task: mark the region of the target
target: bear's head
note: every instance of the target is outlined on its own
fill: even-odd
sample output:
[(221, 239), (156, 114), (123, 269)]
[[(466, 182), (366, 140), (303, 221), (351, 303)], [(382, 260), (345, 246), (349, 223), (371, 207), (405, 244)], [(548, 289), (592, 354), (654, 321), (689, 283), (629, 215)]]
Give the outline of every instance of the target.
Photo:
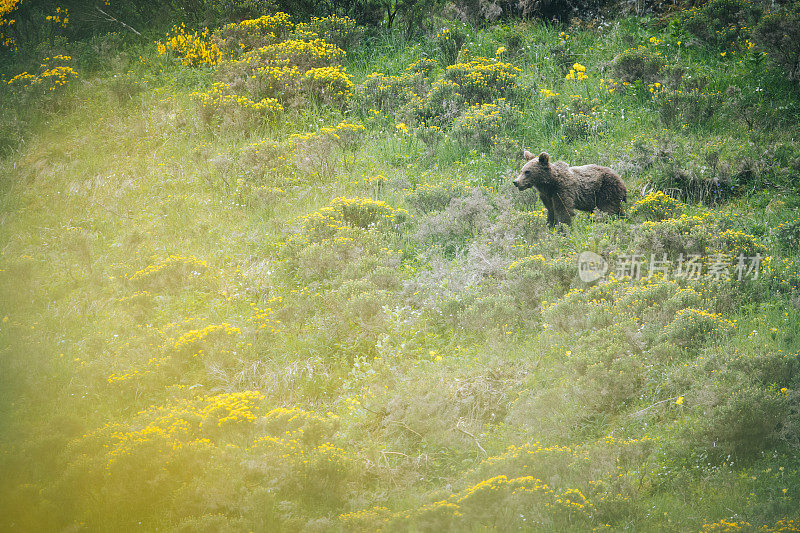
[(525, 151), (524, 156), (527, 161), (517, 178), (513, 179), (513, 184), (521, 191), (529, 188), (534, 185), (546, 183), (549, 179), (550, 173), (549, 154), (545, 152), (540, 153), (539, 156), (534, 156), (530, 151)]

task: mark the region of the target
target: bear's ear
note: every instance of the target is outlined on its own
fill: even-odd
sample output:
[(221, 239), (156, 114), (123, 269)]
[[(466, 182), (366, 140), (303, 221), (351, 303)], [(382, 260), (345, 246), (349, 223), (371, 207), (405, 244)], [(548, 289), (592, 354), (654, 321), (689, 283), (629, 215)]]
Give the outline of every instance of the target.
[(549, 154), (546, 152), (542, 152), (538, 157), (540, 163), (543, 164), (548, 164), (549, 162)]
[(529, 161), (534, 158), (535, 158), (534, 154), (526, 150), (525, 150), (523, 155), (526, 160)]

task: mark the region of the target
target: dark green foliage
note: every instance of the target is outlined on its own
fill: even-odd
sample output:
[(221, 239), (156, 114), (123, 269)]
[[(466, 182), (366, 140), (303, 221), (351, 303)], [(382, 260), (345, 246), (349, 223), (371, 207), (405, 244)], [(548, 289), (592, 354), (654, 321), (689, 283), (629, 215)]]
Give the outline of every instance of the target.
[(681, 20), (684, 28), (704, 43), (721, 48), (729, 48), (740, 40), (749, 36), (752, 29), (760, 19), (762, 12), (761, 3), (751, 0), (712, 0), (700, 6), (688, 10), (681, 14)]
[(645, 45), (640, 46), (626, 50), (615, 58), (613, 63), (615, 75), (625, 81), (632, 82), (639, 80), (648, 83), (656, 81), (661, 70), (666, 62), (664, 58), (660, 53)]
[(754, 42), (767, 52), (770, 56), (780, 67), (788, 78), (795, 81), (800, 80), (800, 2), (795, 0), (766, 13), (756, 27), (753, 36)]

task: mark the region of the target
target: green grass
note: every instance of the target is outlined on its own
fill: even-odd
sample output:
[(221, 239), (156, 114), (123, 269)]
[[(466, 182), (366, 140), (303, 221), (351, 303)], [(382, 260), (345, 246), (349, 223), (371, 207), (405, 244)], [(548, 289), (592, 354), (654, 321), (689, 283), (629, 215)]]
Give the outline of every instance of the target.
[[(119, 45), (113, 56), (81, 59), (102, 67), (52, 96), (33, 97), (5, 115), (19, 118), (25, 129), (5, 129), (11, 148), (1, 161), (0, 230), (0, 518), (4, 529), (333, 530), (513, 530), (694, 530), (723, 520), (790, 531), (798, 517), (798, 285), (790, 273), (737, 282), (617, 280), (588, 286), (574, 276), (575, 255), (589, 249), (613, 261), (622, 254), (676, 252), (667, 220), (646, 240), (638, 220), (577, 217), (568, 232), (546, 229), (540, 205), (510, 188), (525, 147), (577, 165), (596, 162), (619, 169), (629, 188), (629, 207), (680, 169), (701, 178), (728, 175), (735, 190), (710, 206), (689, 202), (684, 213), (703, 218), (686, 238), (710, 251), (728, 228), (754, 235), (774, 261), (800, 259), (773, 228), (798, 217), (796, 124), (799, 91), (764, 59), (725, 57), (654, 21), (621, 18), (600, 30), (528, 22), (464, 29), (470, 54), (490, 56), (520, 36), (520, 50), (505, 59), (522, 70), (507, 99), (523, 112), (519, 127), (498, 133), (510, 143), (508, 150), (444, 141), (427, 146), (404, 109), (373, 123), (354, 95), (342, 110), (314, 102), (286, 112), (282, 121), (244, 128), (204, 125), (190, 94), (211, 87), (214, 71), (183, 67), (143, 43)], [(614, 78), (614, 56), (657, 36), (667, 61), (727, 96), (709, 120), (665, 125), (646, 86), (612, 93), (599, 80)], [(380, 32), (349, 52), (345, 65), (357, 85), (373, 70), (398, 75), (413, 61), (440, 53), (432, 37), (417, 43)], [(324, 211), (336, 197), (368, 197), (410, 214), (401, 221), (362, 228), (336, 222), (326, 238), (303, 229), (302, 216)], [(331, 142), (313, 155), (328, 165), (326, 173), (311, 168), (288, 137), (344, 122), (365, 123), (366, 131), (352, 149)], [(597, 135), (570, 137), (539, 89), (558, 91), (558, 106), (576, 93), (591, 101), (602, 126)], [(693, 307), (734, 322), (732, 329), (694, 336), (674, 321), (678, 288), (694, 288)], [(749, 93), (762, 111), (747, 120), (737, 118), (730, 84), (748, 92), (758, 79), (765, 90)], [(253, 153), (260, 141), (275, 142), (288, 167), (272, 171), (273, 158)], [(445, 199), (429, 212), (419, 207), (424, 184)], [(563, 80), (574, 61), (586, 66), (588, 81)], [(756, 176), (742, 177), (737, 163), (750, 157)], [(520, 270), (508, 269), (514, 260), (543, 255)], [(465, 196), (444, 184), (463, 183)], [(755, 434), (747, 423), (767, 420)]]

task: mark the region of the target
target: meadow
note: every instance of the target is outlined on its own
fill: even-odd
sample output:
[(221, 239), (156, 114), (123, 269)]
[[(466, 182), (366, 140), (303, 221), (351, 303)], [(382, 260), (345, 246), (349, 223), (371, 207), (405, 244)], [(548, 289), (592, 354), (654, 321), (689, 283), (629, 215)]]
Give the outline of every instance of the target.
[[(123, 29), (81, 43), (52, 37), (27, 61), (8, 59), (0, 76), (0, 527), (8, 531), (595, 531), (800, 531), (800, 189), (800, 75), (790, 67), (800, 41), (780, 44), (781, 21), (800, 20), (798, 1), (715, 27), (717, 2), (664, 14), (557, 22), (511, 19), (477, 25), (438, 17), (425, 35), (409, 37), (401, 29), (368, 28), (342, 15), (307, 19), (280, 12), (208, 28), (180, 24), (134, 34)], [(629, 188), (625, 217), (580, 213), (569, 227), (550, 228), (535, 189), (519, 192), (510, 184), (524, 162), (523, 149), (578, 165), (597, 162), (619, 171)], [(579, 278), (578, 255), (593, 251), (609, 263), (604, 277), (587, 283)]]

